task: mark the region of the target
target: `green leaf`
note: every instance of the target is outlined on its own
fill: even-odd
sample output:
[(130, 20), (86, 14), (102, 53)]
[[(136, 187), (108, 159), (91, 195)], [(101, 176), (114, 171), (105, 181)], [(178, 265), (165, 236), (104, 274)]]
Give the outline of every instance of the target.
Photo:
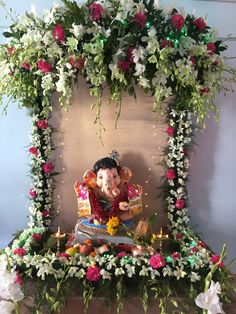
[(4, 32), (2, 33), (4, 37), (8, 38), (13, 37), (13, 34), (9, 32), (5, 31), (7, 32)]

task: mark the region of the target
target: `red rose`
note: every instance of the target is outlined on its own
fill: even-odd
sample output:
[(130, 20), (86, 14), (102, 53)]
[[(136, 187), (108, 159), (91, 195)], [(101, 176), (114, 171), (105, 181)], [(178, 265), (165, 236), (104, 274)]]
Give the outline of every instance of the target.
[(176, 252), (175, 252), (171, 254), (171, 257), (174, 259), (180, 259), (181, 255), (180, 253)]
[(42, 236), (43, 235), (39, 234), (36, 233), (32, 235), (32, 238), (37, 241), (41, 241), (42, 237)]
[(103, 8), (99, 3), (94, 3), (96, 2), (92, 3), (89, 7), (90, 12), (90, 16), (93, 21), (97, 21), (101, 19), (102, 18)]
[(25, 249), (21, 248), (16, 248), (15, 250), (14, 248), (13, 254), (22, 256), (22, 257), (27, 254), (26, 253)]
[(76, 59), (72, 56), (70, 56), (69, 61), (69, 62), (73, 67), (78, 69), (81, 70), (84, 68), (85, 60), (84, 58), (80, 57)]
[(209, 88), (207, 87), (202, 87), (200, 90), (201, 94), (208, 93), (209, 92)]
[(129, 47), (127, 53), (127, 58), (131, 65), (132, 64), (134, 63), (134, 58), (133, 54), (134, 48), (133, 47)]
[(169, 47), (174, 47), (174, 44), (172, 40), (169, 40), (165, 39), (161, 41), (161, 46), (162, 48)]
[(191, 56), (190, 59), (192, 63), (193, 66), (196, 66), (196, 62), (197, 64), (196, 59), (194, 56)]
[(145, 28), (146, 24), (147, 18), (145, 14), (146, 13), (140, 12), (138, 13), (136, 13), (133, 20), (136, 26), (140, 29), (141, 29)]
[(197, 253), (199, 250), (197, 246), (195, 246), (191, 248), (191, 250), (193, 253)]
[(207, 44), (207, 50), (208, 50), (210, 55), (211, 55), (216, 52), (216, 45), (215, 44), (210, 42), (210, 43)]
[(181, 14), (177, 13), (171, 16), (171, 23), (173, 27), (174, 28), (178, 30), (181, 30), (183, 28), (185, 20), (183, 16)]
[(29, 63), (23, 63), (22, 65), (22, 69), (23, 68), (28, 71), (30, 71), (31, 67)]
[(179, 209), (183, 209), (185, 205), (185, 201), (182, 199), (177, 199), (175, 205), (175, 207)]
[(173, 180), (176, 176), (174, 169), (170, 168), (168, 170), (167, 168), (166, 174), (166, 178), (169, 180)]
[(205, 20), (201, 17), (200, 17), (196, 19), (195, 19), (193, 23), (198, 30), (201, 31), (205, 28), (207, 24), (206, 24)]
[(168, 135), (168, 136), (173, 137), (174, 135), (174, 131), (176, 130), (172, 127), (171, 126), (167, 127), (166, 131)]
[(60, 45), (63, 41), (64, 43), (65, 37), (65, 31), (61, 24), (57, 24), (54, 28), (53, 31), (53, 35), (55, 39)]
[(7, 47), (7, 52), (10, 57), (14, 52), (15, 50), (15, 47)]
[(29, 150), (30, 153), (37, 156), (38, 155), (38, 151), (37, 148), (33, 147), (30, 147)]
[(51, 173), (54, 167), (50, 162), (46, 163), (42, 166), (42, 168), (45, 174), (46, 173)]
[(220, 256), (218, 255), (213, 255), (211, 258), (211, 262), (214, 264), (218, 263), (220, 259)]
[(29, 194), (33, 199), (36, 198), (37, 194), (35, 190), (33, 189), (35, 188), (31, 188), (29, 191)]
[(206, 248), (207, 247), (205, 243), (202, 241), (198, 241), (198, 245), (202, 247), (202, 248)]
[(51, 64), (43, 60), (39, 60), (37, 63), (38, 69), (44, 73), (44, 74), (52, 72), (53, 68)]
[(42, 213), (43, 217), (45, 217), (45, 218), (50, 216), (50, 211), (48, 210), (44, 210)]
[(125, 72), (129, 70), (130, 63), (128, 63), (130, 62), (125, 60), (122, 60), (118, 61), (118, 68), (123, 72)]
[(150, 264), (153, 269), (157, 269), (161, 267), (165, 266), (166, 262), (165, 264), (165, 259), (162, 255), (158, 254), (156, 254), (152, 256), (149, 261)]
[(42, 119), (40, 120), (38, 120), (37, 124), (36, 122), (36, 126), (40, 129), (46, 129), (48, 126), (48, 122), (46, 120)]
[(100, 268), (96, 266), (89, 266), (86, 273), (86, 279), (90, 281), (98, 281), (101, 277)]

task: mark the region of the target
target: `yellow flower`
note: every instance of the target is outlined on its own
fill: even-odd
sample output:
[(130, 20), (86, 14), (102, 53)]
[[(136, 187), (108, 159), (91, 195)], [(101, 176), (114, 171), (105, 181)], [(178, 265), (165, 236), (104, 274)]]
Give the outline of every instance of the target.
[(106, 225), (107, 227), (111, 227), (115, 228), (113, 227), (118, 227), (120, 223), (120, 221), (118, 217), (113, 217), (109, 218), (109, 220)]

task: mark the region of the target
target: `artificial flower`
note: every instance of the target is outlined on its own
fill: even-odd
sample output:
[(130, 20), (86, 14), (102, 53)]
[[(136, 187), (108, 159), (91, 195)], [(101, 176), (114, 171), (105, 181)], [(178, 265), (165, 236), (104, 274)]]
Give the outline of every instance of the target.
[(42, 60), (38, 60), (40, 61), (37, 61), (37, 65), (39, 70), (43, 73), (45, 74), (49, 73), (53, 71), (53, 68), (51, 64), (46, 61)]
[(174, 44), (172, 40), (169, 40), (165, 39), (161, 41), (161, 46), (162, 48), (169, 47), (174, 47)]
[(86, 273), (86, 279), (90, 281), (98, 281), (101, 277), (101, 275), (100, 268), (96, 266), (89, 266)]
[(1, 314), (12, 314), (14, 310), (15, 313), (15, 304), (12, 302), (4, 300), (1, 300), (0, 303)]
[(46, 129), (48, 126), (48, 122), (46, 120), (42, 119), (40, 120), (38, 120), (36, 124), (36, 126), (40, 129)]
[(185, 205), (185, 201), (182, 199), (177, 199), (175, 203), (175, 207), (179, 209), (183, 209)]
[(30, 64), (25, 62), (25, 63), (22, 64), (22, 68), (26, 70), (26, 71), (30, 71), (31, 67)]
[(157, 269), (165, 266), (166, 262), (165, 264), (165, 260), (164, 256), (163, 256), (159, 254), (156, 254), (152, 256), (151, 257), (149, 261), (150, 264), (153, 269)]
[(175, 14), (171, 16), (171, 23), (173, 27), (174, 29), (175, 27), (175, 29), (180, 31), (184, 26), (185, 21), (184, 17), (180, 14), (179, 13), (175, 13)]
[(95, 2), (91, 4), (90, 4), (89, 8), (90, 12), (90, 16), (93, 21), (97, 21), (101, 19), (102, 18), (103, 8), (101, 5), (101, 4)]
[(37, 148), (32, 146), (32, 147), (29, 148), (29, 152), (32, 154), (37, 156), (38, 155), (38, 151)]
[(170, 168), (166, 170), (166, 176), (167, 180), (172, 180), (176, 178), (176, 174), (174, 169)]
[(26, 253), (26, 252), (24, 248), (16, 248), (15, 250), (14, 248), (13, 254), (18, 255), (22, 257), (27, 254)]
[(168, 136), (173, 137), (174, 135), (175, 129), (173, 127), (169, 126), (170, 127), (167, 127), (166, 131), (168, 135)]
[(42, 167), (43, 171), (48, 174), (52, 172), (54, 167), (52, 164), (53, 163), (48, 162), (46, 163), (44, 163)]
[(210, 43), (207, 44), (207, 49), (209, 52), (209, 54), (212, 54), (216, 52), (216, 47), (215, 43), (210, 42)]
[(145, 29), (147, 18), (146, 14), (143, 12), (139, 12), (137, 13), (136, 13), (133, 20), (135, 24), (138, 28), (142, 30), (144, 27)]
[(201, 31), (206, 28), (207, 25), (205, 21), (202, 17), (198, 17), (200, 18), (195, 19), (193, 23), (198, 30)]
[(36, 199), (37, 193), (34, 189), (35, 188), (31, 188), (29, 191), (29, 195), (34, 199), (35, 197)]
[(42, 239), (42, 235), (37, 233), (34, 233), (32, 236), (33, 239), (37, 241), (41, 241)]
[(118, 61), (118, 68), (123, 72), (125, 72), (129, 70), (130, 62), (126, 60), (122, 60)]
[(54, 28), (53, 31), (53, 35), (55, 39), (56, 39), (59, 44), (62, 44), (60, 43), (64, 42), (65, 38), (65, 31), (61, 24), (57, 24)]

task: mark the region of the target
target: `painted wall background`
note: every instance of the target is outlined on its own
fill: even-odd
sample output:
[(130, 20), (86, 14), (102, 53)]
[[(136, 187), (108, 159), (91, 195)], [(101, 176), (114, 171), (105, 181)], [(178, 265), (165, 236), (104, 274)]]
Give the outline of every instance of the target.
[[(228, 262), (236, 256), (236, 242), (235, 213), (236, 208), (235, 187), (236, 168), (235, 161), (236, 147), (235, 143), (236, 129), (236, 98), (235, 94), (229, 94), (226, 98), (222, 95), (217, 95), (217, 102), (221, 110), (219, 122), (215, 123), (211, 118), (205, 131), (196, 133), (196, 141), (198, 145), (195, 149), (196, 153), (192, 154), (192, 164), (190, 172), (189, 193), (191, 204), (190, 208), (191, 222), (197, 232), (202, 233), (205, 240), (217, 253), (225, 242), (228, 248)], [(0, 248), (6, 245), (11, 241), (14, 231), (27, 227), (28, 203), (27, 196), (30, 185), (30, 180), (27, 176), (28, 168), (28, 151), (30, 122), (25, 110), (18, 110), (16, 104), (10, 104), (7, 115), (0, 116), (0, 171), (1, 175), (0, 186)], [(198, 16), (207, 17), (207, 23), (219, 30), (219, 36), (223, 37), (229, 34), (236, 34), (236, 22), (235, 17), (236, 3), (228, 2), (200, 0), (177, 0), (173, 2), (163, 0), (162, 3), (166, 6), (172, 4), (177, 7), (184, 7), (186, 12), (194, 12)], [(6, 5), (14, 9), (18, 14), (30, 9), (31, 2), (35, 5), (39, 13), (51, 7), (54, 1), (50, 0), (23, 0), (19, 2), (11, 0), (5, 0)], [(0, 27), (9, 26), (10, 21), (4, 19), (4, 11), (0, 8)], [(231, 41), (227, 55), (236, 56), (236, 41)], [(231, 64), (236, 67), (236, 61), (232, 59)], [(236, 262), (231, 267), (236, 272)], [(0, 42), (5, 41), (0, 34)]]

